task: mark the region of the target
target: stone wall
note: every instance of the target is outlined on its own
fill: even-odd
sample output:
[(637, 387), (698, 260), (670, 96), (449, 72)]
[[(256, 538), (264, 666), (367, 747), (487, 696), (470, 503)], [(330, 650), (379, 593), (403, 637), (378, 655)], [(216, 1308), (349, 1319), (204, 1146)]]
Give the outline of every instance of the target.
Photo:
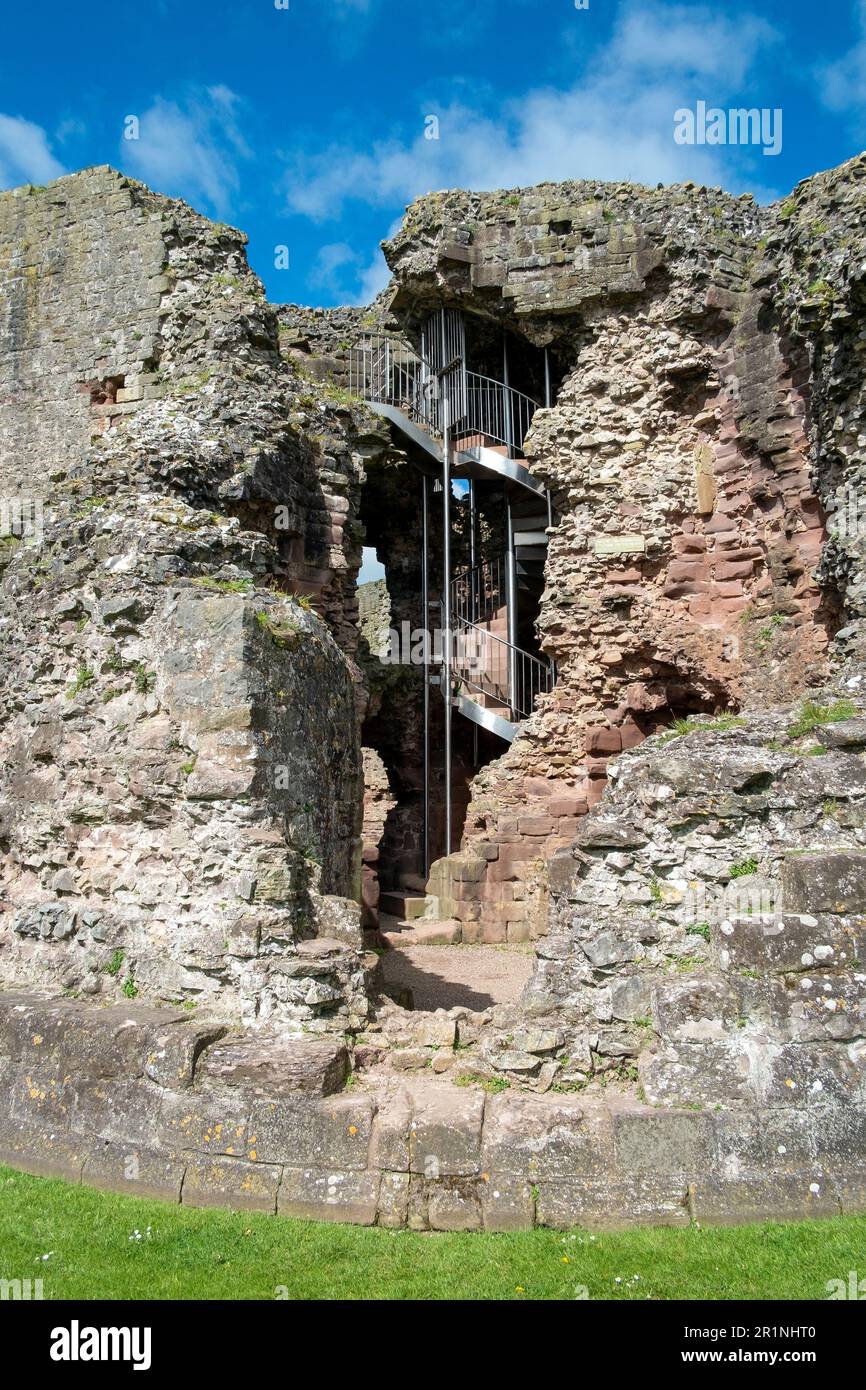
[(847, 698), (779, 710), (714, 729), (712, 721), (680, 736), (657, 736), (619, 759), (603, 802), (583, 821), (573, 848), (557, 853), (551, 865), (552, 922), (522, 1004), (538, 1025), (555, 1020), (569, 1077), (637, 1065), (644, 1094), (651, 1102), (853, 1106), (862, 1104), (866, 978), (862, 970), (866, 897), (866, 722)]
[[(864, 1210), (866, 823), (862, 527), (850, 523), (863, 478), (863, 158), (807, 182), (772, 210), (707, 189), (585, 185), (421, 199), (391, 246), (395, 312), (406, 328), (445, 299), (552, 346), (564, 371), (556, 406), (537, 415), (526, 452), (557, 504), (539, 630), (561, 678), (508, 750), (474, 778), (461, 853), (439, 863), (430, 884), (469, 940), (537, 938), (537, 969), (520, 1002), (497, 1009), (412, 1013), (381, 997), (376, 956), (361, 949), (362, 729), (369, 735), (367, 852), (386, 842), (396, 865), (418, 854), (418, 691), (412, 670), (382, 677), (360, 625), (355, 581), (364, 531), (388, 563), (392, 618), (417, 626), (417, 507), (405, 460), (377, 421), (316, 366), (315, 314), (280, 351), (278, 318), (245, 263), (242, 237), (105, 169), (0, 196), (2, 494), (43, 501), (43, 527), (0, 544), (4, 662), (0, 735), (0, 982), (36, 992), (0, 994), (0, 1158), (26, 1168), (178, 1200), (428, 1230), (704, 1222)], [(357, 319), (353, 310), (318, 322), (322, 350)]]
[(462, 919), (464, 940), (521, 939), (547, 930), (546, 864), (605, 790), (608, 760), (679, 718), (790, 698), (820, 684), (828, 670), (828, 644), (858, 607), (863, 542), (858, 533), (828, 536), (827, 516), (840, 515), (861, 483), (862, 381), (858, 324), (862, 322), (864, 157), (802, 184), (791, 198), (769, 209), (693, 184), (659, 190), (584, 182), (485, 194), (450, 192), (418, 200), (386, 251), (397, 284), (391, 310), (410, 327), (439, 301), (457, 305), (552, 349), (565, 368), (555, 406), (537, 413), (525, 446), (530, 466), (552, 489), (558, 519), (550, 540), (539, 628), (545, 652), (557, 661), (558, 683), (506, 753), (475, 777), (460, 855), (435, 869), (435, 884), (446, 907)]
[[(367, 691), (352, 658), (359, 644), (355, 583), (363, 533), (356, 513), (364, 467), (387, 445), (367, 413), (297, 375), (278, 351), (277, 321), (244, 257), (243, 236), (104, 168), (61, 179), (44, 190), (20, 189), (0, 196), (0, 367), (3, 497), (39, 498), (44, 515), (40, 534), (7, 537), (0, 548), (5, 659), (2, 677), (2, 841), (4, 889), (0, 930), (0, 978), (69, 992), (203, 1003), (217, 1016), (343, 1031), (367, 1018), (365, 979), (374, 962), (360, 955), (361, 764), (359, 726)], [(301, 949), (317, 936), (335, 944), (317, 954)]]
[(348, 1059), (341, 1043), (228, 1036), (169, 1010), (104, 1008), (0, 994), (0, 1056), (4, 1077), (0, 1114), (0, 1160), (30, 1171), (121, 1192), (198, 1206), (275, 1212), (292, 1217), (421, 1230), (510, 1231), (538, 1225), (589, 1229), (801, 1218), (863, 1211), (866, 1204), (858, 1129), (854, 1124), (828, 1131), (816, 1106), (792, 1137), (789, 1109), (770, 1118), (757, 1110), (736, 1114), (585, 1100), (572, 1096), (487, 1095), (479, 1088), (458, 1089), (442, 1081), (406, 1081), (394, 1089), (356, 1088), (342, 1093)]
[(331, 308), (313, 308), (292, 304), (276, 306), (281, 351), (305, 373), (320, 381), (330, 383), (340, 389), (347, 389), (350, 384), (350, 352), (355, 343), (369, 332), (391, 333), (397, 327), (388, 312), (389, 293), (386, 289), (369, 307), (342, 306)]

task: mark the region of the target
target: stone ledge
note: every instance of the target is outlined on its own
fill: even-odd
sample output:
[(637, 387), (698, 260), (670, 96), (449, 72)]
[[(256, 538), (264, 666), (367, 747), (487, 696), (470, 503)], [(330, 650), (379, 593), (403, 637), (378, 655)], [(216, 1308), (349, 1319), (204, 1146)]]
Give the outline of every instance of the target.
[[(97, 1076), (66, 1073), (56, 1001), (28, 1000), (29, 1048), (1, 1058), (5, 1083), (0, 1094), (0, 1161), (21, 1169), (107, 1190), (195, 1206), (265, 1211), (298, 1218), (421, 1230), (507, 1232), (541, 1226), (603, 1230), (642, 1226), (800, 1219), (866, 1211), (866, 1110), (831, 1098), (802, 1112), (787, 1104), (698, 1111), (640, 1105), (636, 1102), (510, 1092), (493, 1095), (425, 1077), (401, 1083), (399, 1090), (322, 1096), (311, 1089), (285, 1095), (280, 1075), (233, 1067), (229, 1086), (223, 1066), (201, 1070), (191, 1086), (184, 1066), (165, 1068), (174, 1088), (158, 1084), (140, 1065), (143, 1054), (126, 1046), (111, 1054), (114, 1076), (104, 1055), (93, 1063)], [(82, 1037), (115, 1038), (129, 1011), (82, 1006), (70, 1035), (71, 1058), (80, 1062)], [(33, 1059), (34, 1037), (51, 1039), (45, 1085), (22, 1086)], [(178, 1019), (171, 1026), (200, 1037), (202, 1025)], [(316, 1046), (327, 1071), (334, 1064), (334, 1049)], [(0, 996), (0, 1031), (4, 1006), (20, 1009)]]

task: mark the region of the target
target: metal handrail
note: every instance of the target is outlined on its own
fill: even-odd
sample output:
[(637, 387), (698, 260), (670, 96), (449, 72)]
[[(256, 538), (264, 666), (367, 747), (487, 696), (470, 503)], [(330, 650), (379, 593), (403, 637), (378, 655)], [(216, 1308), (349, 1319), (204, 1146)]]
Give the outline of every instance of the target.
[(457, 618), (455, 630), (453, 673), (460, 682), (509, 708), (515, 721), (524, 720), (534, 711), (536, 698), (553, 690), (555, 676), (552, 666), (484, 628)]
[(464, 390), (465, 414), (454, 421), (455, 435), (476, 434), (506, 445), (510, 453), (522, 448), (534, 414), (541, 406), (530, 397), (492, 378), (467, 370)]
[(367, 402), (394, 406), (437, 438), (441, 437), (439, 389), (438, 379), (431, 365), (404, 341), (391, 335), (368, 334), (349, 349), (349, 391)]
[[(395, 406), (437, 438), (441, 437), (440, 378), (429, 362), (404, 341), (391, 335), (368, 334), (349, 349), (349, 391), (367, 402)], [(499, 381), (473, 372), (461, 370), (451, 388), (452, 428), (458, 447), (471, 447), (465, 442), (474, 436), (506, 446), (510, 453), (521, 449), (539, 402)]]
[(451, 583), (452, 601), (452, 613), (462, 620), (471, 623), (481, 623), (490, 621), (506, 608), (506, 569), (504, 560), (498, 557), (457, 572)]

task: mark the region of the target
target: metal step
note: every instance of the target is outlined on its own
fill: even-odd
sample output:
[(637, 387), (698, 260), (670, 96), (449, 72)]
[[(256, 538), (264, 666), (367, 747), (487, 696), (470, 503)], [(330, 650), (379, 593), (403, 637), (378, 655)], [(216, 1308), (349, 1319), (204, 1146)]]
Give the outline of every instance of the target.
[(525, 464), (518, 460), (505, 457), (486, 446), (463, 451), (457, 454), (453, 471), (455, 478), (481, 478), (495, 476), (500, 480), (515, 483), (542, 497), (546, 495), (545, 486), (530, 473)]
[(476, 724), (510, 743), (515, 737), (521, 726), (490, 709), (486, 708), (467, 695), (461, 694), (453, 697), (453, 705), (462, 714)]

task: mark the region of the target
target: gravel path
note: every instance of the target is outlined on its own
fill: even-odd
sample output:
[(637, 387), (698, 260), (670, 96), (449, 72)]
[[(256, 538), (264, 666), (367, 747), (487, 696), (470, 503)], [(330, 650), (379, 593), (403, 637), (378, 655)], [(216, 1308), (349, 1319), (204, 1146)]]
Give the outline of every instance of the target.
[(389, 949), (381, 959), (387, 984), (413, 989), (415, 1009), (427, 1011), (459, 1005), (478, 1011), (495, 1004), (510, 1002), (517, 998), (533, 972), (535, 961), (534, 951), (525, 946), (408, 946)]

